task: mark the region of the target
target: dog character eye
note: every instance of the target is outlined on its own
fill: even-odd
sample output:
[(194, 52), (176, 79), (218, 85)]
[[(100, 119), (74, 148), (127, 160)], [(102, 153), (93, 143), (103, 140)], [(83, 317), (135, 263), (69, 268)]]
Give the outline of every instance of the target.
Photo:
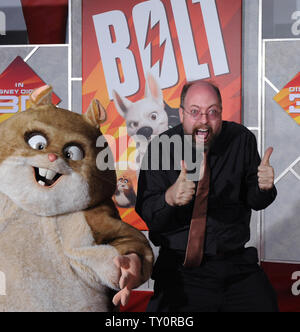
[(82, 148), (77, 145), (70, 145), (66, 147), (65, 146), (63, 153), (66, 159), (69, 159), (74, 161), (78, 161), (83, 159), (84, 157), (84, 153)]
[(26, 140), (27, 140), (28, 145), (33, 149), (38, 150), (44, 150), (46, 147), (48, 143), (46, 137), (39, 133), (31, 133), (33, 134), (29, 134)]
[(133, 129), (137, 128), (138, 126), (138, 122), (134, 121), (130, 121), (132, 122), (129, 122), (128, 126)]
[(153, 119), (153, 121), (157, 119), (158, 115), (158, 113), (157, 112), (152, 112), (154, 113), (151, 113), (150, 117), (152, 121)]

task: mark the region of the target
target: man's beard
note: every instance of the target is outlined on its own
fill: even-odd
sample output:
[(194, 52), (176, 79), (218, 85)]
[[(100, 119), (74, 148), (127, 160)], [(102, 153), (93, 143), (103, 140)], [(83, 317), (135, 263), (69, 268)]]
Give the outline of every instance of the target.
[(192, 145), (194, 149), (198, 152), (201, 152), (208, 151), (210, 147), (215, 139), (215, 135), (212, 132), (211, 128), (204, 128), (209, 131), (208, 132), (207, 136), (209, 136), (209, 138), (208, 142), (199, 142), (196, 137), (198, 136), (197, 133), (197, 132), (202, 129), (196, 128), (193, 133), (192, 136)]

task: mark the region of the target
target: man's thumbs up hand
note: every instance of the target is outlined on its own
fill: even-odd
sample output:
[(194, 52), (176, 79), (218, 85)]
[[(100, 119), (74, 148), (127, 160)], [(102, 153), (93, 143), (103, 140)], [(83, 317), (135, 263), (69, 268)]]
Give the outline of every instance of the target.
[(174, 184), (167, 190), (165, 195), (165, 199), (168, 204), (172, 206), (182, 206), (187, 204), (192, 200), (195, 193), (195, 184), (193, 181), (187, 180), (187, 172), (186, 165), (184, 161), (181, 161), (181, 171), (179, 176)]
[(270, 159), (272, 152), (273, 154), (273, 149), (274, 148), (270, 147), (265, 151), (265, 153), (262, 159), (261, 164), (263, 166), (270, 166)]
[(180, 179), (184, 181), (185, 180), (187, 179), (187, 169), (185, 161), (182, 160), (181, 163), (181, 171), (179, 177)]
[(274, 170), (272, 166), (270, 164), (270, 158), (273, 151), (273, 147), (269, 147), (266, 151), (258, 168), (258, 184), (260, 189), (263, 190), (269, 190), (273, 188), (274, 184)]

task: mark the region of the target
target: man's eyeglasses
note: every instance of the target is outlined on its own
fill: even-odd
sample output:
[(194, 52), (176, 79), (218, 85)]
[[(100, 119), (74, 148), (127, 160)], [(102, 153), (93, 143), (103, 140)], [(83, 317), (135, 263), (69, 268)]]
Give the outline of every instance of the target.
[(199, 117), (202, 115), (203, 115), (207, 116), (209, 120), (213, 120), (218, 119), (221, 113), (221, 111), (213, 108), (206, 113), (201, 113), (200, 109), (195, 108), (191, 108), (190, 110), (185, 109), (181, 104), (181, 107), (184, 111), (186, 113), (192, 117), (195, 118)]

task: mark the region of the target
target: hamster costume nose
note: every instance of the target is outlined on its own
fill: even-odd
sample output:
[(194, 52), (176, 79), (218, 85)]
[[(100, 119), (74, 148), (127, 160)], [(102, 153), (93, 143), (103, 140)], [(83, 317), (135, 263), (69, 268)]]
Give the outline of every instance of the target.
[(52, 153), (50, 153), (49, 155), (48, 153), (48, 158), (50, 162), (53, 162), (57, 160), (58, 159), (57, 155), (56, 155)]

